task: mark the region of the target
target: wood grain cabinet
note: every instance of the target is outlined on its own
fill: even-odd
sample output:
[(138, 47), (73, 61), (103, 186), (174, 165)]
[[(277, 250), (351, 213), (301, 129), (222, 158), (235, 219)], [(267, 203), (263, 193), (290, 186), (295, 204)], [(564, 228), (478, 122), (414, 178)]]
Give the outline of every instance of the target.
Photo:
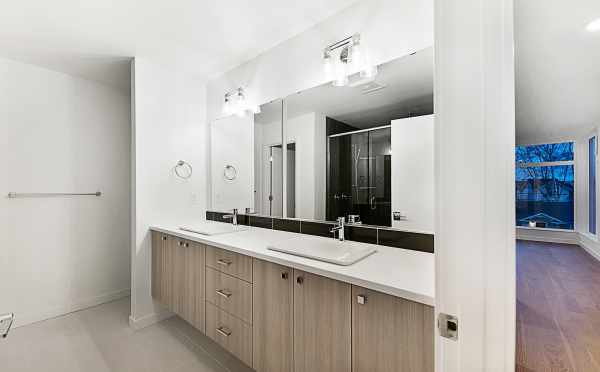
[(152, 241), (152, 297), (162, 304), (201, 331), (205, 331), (205, 248), (202, 244), (181, 239), (169, 235), (153, 232)]
[(171, 246), (176, 238), (162, 233), (153, 232), (152, 237), (152, 276), (151, 289), (153, 298), (164, 305), (170, 307), (172, 293), (173, 273), (172, 253)]
[(293, 372), (293, 270), (287, 267), (260, 260), (254, 258), (253, 263), (254, 288), (253, 293), (253, 362), (252, 366), (256, 372)]
[(434, 311), (432, 307), (320, 276), (157, 232), (152, 233), (152, 296), (238, 358), (259, 372), (434, 372)]
[(252, 325), (252, 296), (253, 288), (252, 284), (224, 273), (220, 272), (209, 267), (206, 268), (206, 300), (212, 304), (246, 322)]
[(352, 291), (352, 346), (353, 372), (434, 372), (434, 312), (432, 307), (362, 288), (353, 286)]
[(293, 337), (294, 349), (294, 372), (351, 372), (351, 288), (349, 284), (297, 270), (294, 270), (294, 332)]

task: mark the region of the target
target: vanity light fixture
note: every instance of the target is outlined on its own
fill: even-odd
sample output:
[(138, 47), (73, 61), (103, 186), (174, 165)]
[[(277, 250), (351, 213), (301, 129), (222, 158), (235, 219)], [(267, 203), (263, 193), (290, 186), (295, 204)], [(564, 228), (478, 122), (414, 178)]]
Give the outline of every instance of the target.
[(249, 103), (245, 93), (244, 89), (240, 87), (232, 91), (226, 93), (224, 97), (223, 112), (224, 116), (229, 116), (234, 114), (240, 117), (243, 117), (249, 112), (256, 114), (260, 113), (260, 108), (258, 105), (254, 106)]
[(600, 31), (600, 18), (597, 19), (591, 22), (587, 25), (586, 30), (590, 32), (596, 32)]
[(371, 64), (368, 56), (365, 52), (361, 42), (360, 34), (356, 34), (352, 36), (339, 41), (329, 46), (324, 49), (323, 58), (324, 66), (326, 74), (329, 80), (332, 81), (334, 86), (346, 86), (349, 82), (349, 76), (358, 72), (362, 78), (373, 78), (377, 73), (377, 67)]

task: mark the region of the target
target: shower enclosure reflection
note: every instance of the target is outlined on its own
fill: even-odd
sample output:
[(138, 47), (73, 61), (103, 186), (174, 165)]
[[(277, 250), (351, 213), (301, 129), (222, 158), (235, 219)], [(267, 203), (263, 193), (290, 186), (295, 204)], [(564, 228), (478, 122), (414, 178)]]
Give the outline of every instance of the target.
[(384, 126), (375, 128), (328, 135), (328, 162), (327, 220), (335, 220), (337, 216), (360, 215), (362, 222), (371, 225), (391, 226), (391, 126)]

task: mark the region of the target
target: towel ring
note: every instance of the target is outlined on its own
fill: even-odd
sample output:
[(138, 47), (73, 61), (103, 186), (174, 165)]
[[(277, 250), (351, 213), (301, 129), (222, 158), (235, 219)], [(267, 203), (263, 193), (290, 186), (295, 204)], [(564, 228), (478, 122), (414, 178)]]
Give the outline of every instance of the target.
[(231, 181), (235, 180), (237, 176), (237, 171), (235, 167), (231, 165), (226, 165), (224, 169), (224, 173), (223, 174), (225, 179)]
[(179, 178), (184, 179), (188, 179), (192, 176), (193, 172), (193, 170), (192, 166), (188, 163), (182, 160), (179, 160), (174, 168), (175, 173)]

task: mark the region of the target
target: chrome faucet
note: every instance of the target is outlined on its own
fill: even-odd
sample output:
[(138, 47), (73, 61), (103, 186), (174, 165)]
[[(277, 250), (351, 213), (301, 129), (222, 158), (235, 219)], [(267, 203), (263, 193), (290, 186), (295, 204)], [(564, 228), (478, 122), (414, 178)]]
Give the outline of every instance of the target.
[(225, 215), (221, 218), (226, 219), (231, 219), (234, 226), (237, 226), (238, 224), (238, 218), (237, 220), (238, 214), (238, 209), (236, 208), (232, 209), (233, 213), (228, 215)]
[(344, 235), (345, 223), (345, 217), (338, 217), (337, 221), (337, 225), (333, 228), (331, 230), (332, 233), (338, 232), (338, 237), (339, 241), (344, 241), (345, 239)]

